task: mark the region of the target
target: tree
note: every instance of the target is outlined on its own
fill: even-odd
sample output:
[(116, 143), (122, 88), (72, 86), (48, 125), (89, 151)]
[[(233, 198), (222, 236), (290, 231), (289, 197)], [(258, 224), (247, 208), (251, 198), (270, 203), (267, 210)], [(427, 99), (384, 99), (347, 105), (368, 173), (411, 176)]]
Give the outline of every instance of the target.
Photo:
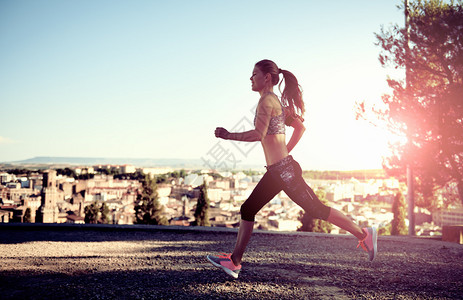
[(394, 235), (407, 235), (408, 233), (408, 229), (405, 223), (405, 219), (407, 211), (406, 210), (405, 198), (401, 192), (398, 192), (395, 197), (394, 200), (392, 207), (392, 211), (394, 215), (394, 217), (391, 224), (391, 234)]
[(378, 228), (378, 235), (391, 235), (391, 225), (392, 227), (391, 223), (389, 223), (384, 226)]
[(28, 206), (28, 208), (26, 208), (24, 215), (23, 222), (26, 223), (31, 223), (31, 210)]
[(138, 224), (161, 225), (168, 225), (168, 222), (165, 216), (162, 215), (163, 211), (163, 207), (160, 203), (158, 198), (157, 187), (156, 181), (147, 175), (142, 182), (142, 191), (138, 194), (137, 199), (137, 203), (134, 208), (135, 210), (135, 223)]
[(57, 175), (61, 175), (73, 178), (77, 178), (77, 175), (74, 170), (73, 170), (69, 168), (66, 168), (62, 169), (57, 169)]
[(98, 204), (96, 201), (91, 204), (85, 207), (84, 211), (85, 215), (84, 220), (86, 224), (96, 224), (98, 220), (98, 216), (99, 212)]
[(137, 171), (133, 173), (129, 173), (117, 174), (112, 177), (115, 179), (123, 179), (136, 180), (140, 181), (144, 180), (145, 175), (142, 171), (138, 170)]
[(196, 225), (194, 226), (210, 226), (208, 213), (209, 207), (209, 199), (207, 193), (207, 187), (206, 183), (205, 183), (200, 186), (199, 187), (199, 196), (197, 202), (196, 209), (194, 214), (195, 220), (194, 224)]
[(186, 175), (186, 171), (183, 169), (179, 170), (181, 171), (176, 170), (176, 171), (170, 173), (170, 176), (177, 179), (180, 178), (184, 178)]
[(414, 0), (409, 5), (409, 30), (396, 25), (388, 30), (382, 28), (380, 34), (376, 34), (378, 44), (382, 49), (379, 59), (382, 66), (392, 66), (397, 69), (405, 69), (406, 79), (388, 79), (388, 84), (392, 91), (392, 95), (382, 95), (384, 106), (367, 109), (364, 102), (359, 103), (357, 109), (358, 117), (368, 120), (376, 125), (384, 126), (391, 132), (403, 137), (404, 142), (391, 145), (392, 154), (383, 163), (390, 174), (404, 174), (407, 165), (411, 166), (417, 178), (417, 191), (420, 195), (417, 206), (432, 208), (437, 205), (433, 201), (433, 194), (440, 188), (456, 185), (459, 199), (463, 204), (463, 5), (463, 1), (445, 3), (439, 0)]
[(156, 176), (156, 182), (157, 184), (161, 184), (167, 182), (168, 180), (168, 176), (170, 175), (166, 174), (162, 174), (164, 175), (160, 175)]
[(110, 223), (109, 222), (109, 218), (108, 216), (109, 212), (109, 208), (106, 203), (103, 202), (100, 208), (101, 217), (100, 218), (101, 223), (106, 224)]
[[(328, 222), (320, 219), (316, 219), (310, 216), (309, 212), (301, 211), (298, 220), (303, 224), (296, 231), (317, 232), (326, 233), (330, 233), (332, 229), (332, 225)], [(322, 203), (327, 204), (326, 195), (325, 191), (322, 189), (317, 189), (316, 194)]]

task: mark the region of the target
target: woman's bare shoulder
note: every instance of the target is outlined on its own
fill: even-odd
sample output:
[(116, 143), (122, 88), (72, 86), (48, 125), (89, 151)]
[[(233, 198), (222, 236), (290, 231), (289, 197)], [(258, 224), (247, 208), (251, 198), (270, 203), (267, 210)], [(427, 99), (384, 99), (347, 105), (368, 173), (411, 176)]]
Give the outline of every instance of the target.
[(268, 94), (262, 97), (259, 102), (259, 106), (261, 105), (266, 107), (269, 108), (271, 107), (273, 109), (280, 109), (281, 107), (278, 97), (274, 94), (272, 93), (268, 93)]

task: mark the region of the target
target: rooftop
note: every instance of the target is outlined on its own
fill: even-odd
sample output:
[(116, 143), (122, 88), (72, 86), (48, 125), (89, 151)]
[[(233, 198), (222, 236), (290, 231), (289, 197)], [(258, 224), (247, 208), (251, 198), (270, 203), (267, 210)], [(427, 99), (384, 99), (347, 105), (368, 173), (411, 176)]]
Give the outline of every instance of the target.
[(134, 299), (218, 299), (349, 299), (353, 298), (370, 299), (414, 298), (429, 299), (450, 299), (463, 298), (463, 245), (418, 237), (379, 237), (378, 244), (379, 252), (375, 261), (369, 263), (367, 253), (355, 248), (357, 243), (353, 236), (310, 233), (287, 233), (255, 231), (244, 257), (243, 269), (236, 281), (208, 263), (205, 257), (209, 253), (229, 252), (233, 249), (237, 229), (165, 226), (112, 225), (18, 224), (0, 224), (0, 298), (5, 299), (31, 298), (38, 299), (109, 299), (119, 298)]

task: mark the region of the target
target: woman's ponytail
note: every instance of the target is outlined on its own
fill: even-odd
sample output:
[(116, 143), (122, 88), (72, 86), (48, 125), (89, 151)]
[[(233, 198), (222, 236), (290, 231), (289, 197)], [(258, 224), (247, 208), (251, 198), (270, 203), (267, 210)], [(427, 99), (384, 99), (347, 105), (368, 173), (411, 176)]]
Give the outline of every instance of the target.
[[(304, 103), (302, 97), (302, 90), (298, 83), (297, 78), (290, 72), (285, 70), (279, 69), (273, 61), (269, 60), (262, 60), (255, 64), (264, 74), (270, 74), (272, 77), (272, 84), (277, 85), (279, 81), (279, 88), (281, 95), (281, 99), (282, 105), (286, 107), (290, 110), (292, 115), (298, 116), (302, 119), (305, 112), (305, 108)], [(281, 86), (284, 80), (284, 89), (285, 90), (281, 91)], [(279, 76), (280, 72), (283, 76), (283, 78), (280, 82)]]
[[(303, 117), (305, 110), (305, 106), (302, 97), (302, 89), (298, 83), (297, 79), (291, 72), (284, 70), (279, 69), (279, 72), (282, 73), (283, 77), (279, 84), (279, 89), (281, 94), (281, 98), (282, 104), (290, 109), (293, 113)], [(281, 91), (281, 86), (284, 80), (284, 89), (285, 90)]]

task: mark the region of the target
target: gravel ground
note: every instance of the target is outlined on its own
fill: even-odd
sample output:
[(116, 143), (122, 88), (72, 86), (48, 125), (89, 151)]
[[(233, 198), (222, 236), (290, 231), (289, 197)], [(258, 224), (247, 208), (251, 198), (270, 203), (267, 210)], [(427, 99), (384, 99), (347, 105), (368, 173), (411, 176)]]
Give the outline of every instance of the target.
[(237, 231), (211, 229), (185, 230), (164, 230), (157, 227), (138, 227), (134, 228), (113, 226), (99, 227), (73, 226), (10, 226), (0, 225), (0, 299), (280, 299), (463, 299), (463, 245), (428, 239), (401, 237), (380, 237), (378, 241), (379, 253), (375, 261), (369, 263), (367, 253), (355, 248), (357, 241), (352, 236), (304, 233), (282, 234), (255, 231), (244, 258), (243, 269), (236, 280), (209, 264), (205, 258), (207, 254), (219, 252), (232, 252)]

